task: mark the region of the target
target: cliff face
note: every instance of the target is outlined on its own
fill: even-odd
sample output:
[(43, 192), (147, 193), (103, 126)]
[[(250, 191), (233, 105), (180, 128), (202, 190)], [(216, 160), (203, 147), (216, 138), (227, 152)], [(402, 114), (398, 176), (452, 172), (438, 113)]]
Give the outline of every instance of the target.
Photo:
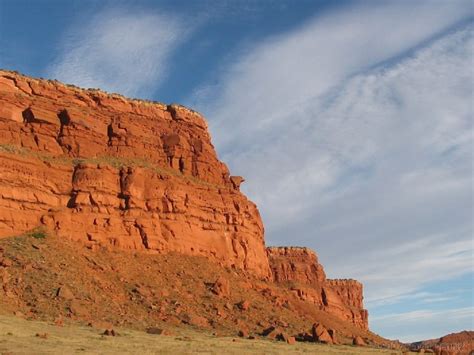
[(62, 237), (81, 241), (92, 248), (103, 245), (127, 249), (170, 251), (205, 256), (227, 266), (234, 266), (263, 277), (269, 277), (270, 272), (264, 244), (263, 227), (257, 207), (239, 192), (240, 177), (230, 177), (227, 167), (218, 160), (208, 132), (206, 122), (199, 114), (177, 105), (165, 105), (125, 99), (117, 95), (108, 95), (99, 91), (81, 90), (55, 82), (33, 79), (12, 73), (0, 71), (0, 210), (0, 237), (18, 234), (44, 224)]
[(313, 251), (308, 248), (300, 247), (268, 247), (267, 251), (274, 281), (277, 282), (289, 282), (294, 281), (304, 284), (318, 286), (326, 280), (326, 276), (323, 267), (319, 264), (317, 256)]
[(274, 281), (278, 283), (287, 283), (298, 297), (303, 300), (311, 302), (321, 309), (333, 314), (342, 319), (346, 320), (363, 329), (368, 329), (368, 313), (363, 306), (363, 289), (362, 284), (354, 280), (338, 280), (327, 279), (323, 267), (318, 261), (317, 255), (311, 250), (307, 248), (287, 247), (268, 247), (267, 251)]
[(265, 248), (263, 226), (257, 207), (239, 191), (243, 178), (230, 175), (226, 166), (218, 160), (204, 118), (197, 113), (178, 105), (168, 105), (128, 99), (94, 90), (83, 90), (56, 82), (29, 78), (12, 72), (0, 71), (0, 238), (19, 234), (43, 226), (60, 237), (82, 243), (90, 249), (109, 248), (146, 251), (153, 253), (175, 252), (193, 256), (203, 256), (215, 263), (243, 270), (261, 279), (265, 279), (290, 288), (292, 294), (312, 305), (360, 328), (367, 329), (367, 311), (363, 309), (361, 284), (353, 280), (328, 280), (314, 252), (306, 248)]

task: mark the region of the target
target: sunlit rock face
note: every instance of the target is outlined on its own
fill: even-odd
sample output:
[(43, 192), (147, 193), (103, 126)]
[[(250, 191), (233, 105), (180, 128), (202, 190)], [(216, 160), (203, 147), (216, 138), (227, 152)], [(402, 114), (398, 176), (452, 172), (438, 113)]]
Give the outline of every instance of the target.
[(243, 178), (230, 176), (228, 168), (218, 159), (209, 134), (206, 121), (200, 114), (178, 105), (166, 105), (137, 100), (130, 100), (118, 95), (110, 95), (97, 90), (83, 90), (54, 81), (33, 79), (10, 72), (0, 71), (0, 210), (0, 237), (10, 236), (41, 226), (51, 229), (59, 236), (79, 241), (91, 248), (104, 245), (115, 248), (166, 252), (170, 251), (205, 256), (225, 266), (236, 267), (268, 279), (270, 272), (264, 242), (263, 226), (257, 207), (238, 190)]
[(119, 95), (105, 93), (98, 90), (85, 90), (52, 81), (33, 79), (12, 72), (0, 71), (0, 238), (19, 234), (42, 226), (60, 237), (76, 241), (90, 249), (102, 247), (157, 253), (177, 252), (182, 254), (204, 256), (216, 264), (236, 269), (289, 288), (298, 298), (362, 329), (368, 329), (367, 312), (363, 307), (362, 285), (354, 280), (328, 280), (316, 254), (308, 248), (292, 247), (265, 247), (263, 224), (257, 207), (239, 191), (244, 179), (239, 176), (231, 176), (225, 164), (219, 161), (209, 135), (206, 120), (199, 114), (182, 106), (127, 99)]
[(278, 283), (287, 284), (300, 299), (314, 303), (317, 307), (352, 323), (363, 329), (368, 329), (368, 312), (364, 309), (363, 302), (363, 288), (361, 283), (355, 280), (339, 280), (327, 279), (323, 266), (319, 263), (318, 258), (315, 252), (308, 248), (300, 247), (269, 247), (267, 249), (273, 280)]

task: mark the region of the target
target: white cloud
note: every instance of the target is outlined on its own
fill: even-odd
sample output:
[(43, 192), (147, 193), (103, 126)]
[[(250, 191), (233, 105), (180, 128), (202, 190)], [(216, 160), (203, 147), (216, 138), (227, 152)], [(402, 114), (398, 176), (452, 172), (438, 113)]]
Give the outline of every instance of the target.
[[(472, 68), (473, 32), (470, 24), (459, 27), (469, 14), (470, 2), (417, 2), (384, 2), (323, 14), (294, 32), (273, 38), (248, 50), (222, 71), (222, 85), (200, 88), (197, 106), (209, 119), (218, 150), (233, 172), (246, 177), (244, 190), (260, 207), (266, 226), (266, 239), (271, 244), (307, 245), (316, 249), (330, 277), (355, 277), (364, 282), (369, 308), (415, 291), (428, 282), (447, 279), (472, 271), (472, 137), (472, 83), (474, 79)], [(457, 31), (446, 31), (456, 25)]]
[(183, 19), (170, 15), (142, 10), (137, 10), (121, 8), (103, 10), (82, 23), (75, 23), (66, 33), (60, 45), (60, 53), (54, 64), (48, 69), (47, 76), (83, 87), (93, 87), (130, 96), (151, 96), (153, 90), (162, 83), (166, 76), (167, 65), (171, 54), (184, 40), (192, 30), (192, 26), (184, 23)]
[[(352, 7), (316, 17), (315, 20), (294, 32), (273, 38), (262, 44), (247, 49), (247, 54), (238, 58), (234, 64), (223, 71), (225, 84), (209, 92), (211, 107), (207, 109), (212, 115), (216, 141), (224, 153), (233, 151), (234, 143), (243, 139), (250, 143), (270, 125), (273, 131), (276, 124), (284, 124), (284, 131), (288, 126), (286, 118), (311, 101), (318, 100), (347, 76), (356, 73), (409, 49), (469, 15), (470, 2), (462, 2), (398, 1), (393, 3), (382, 2)], [(231, 133), (226, 129), (228, 120), (232, 120), (239, 134)], [(295, 116), (291, 121), (299, 121)], [(200, 103), (204, 106), (209, 103)], [(234, 119), (237, 114), (239, 119)]]
[[(378, 303), (379, 306), (392, 305), (395, 303), (404, 302), (409, 302), (412, 304), (414, 303), (412, 302), (421, 303), (425, 305), (429, 304), (433, 304), (446, 302), (450, 302), (462, 300), (462, 297), (470, 290), (461, 288), (457, 288), (452, 290), (445, 290), (441, 292), (435, 292), (421, 291), (410, 293), (406, 293), (389, 298), (383, 300)], [(376, 315), (374, 319), (378, 319)]]

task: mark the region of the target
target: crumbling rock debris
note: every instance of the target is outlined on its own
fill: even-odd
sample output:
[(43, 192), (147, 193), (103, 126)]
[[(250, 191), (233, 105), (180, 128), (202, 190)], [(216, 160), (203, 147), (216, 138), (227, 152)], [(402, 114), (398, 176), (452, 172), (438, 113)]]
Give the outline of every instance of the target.
[(228, 297), (230, 294), (230, 286), (229, 282), (225, 277), (221, 276), (215, 281), (215, 282), (212, 287), (211, 290), (213, 293), (220, 297)]
[(240, 310), (245, 311), (249, 310), (250, 306), (250, 302), (247, 300), (242, 300), (241, 302), (237, 303), (237, 306)]
[(12, 260), (11, 260), (7, 258), (4, 258), (0, 260), (0, 266), (3, 267), (8, 268), (6, 267), (11, 267), (13, 264)]
[(262, 332), (262, 336), (264, 336), (268, 338), (273, 340), (278, 339), (278, 338), (282, 332), (281, 330), (273, 326), (270, 326)]
[(331, 336), (327, 330), (322, 324), (316, 323), (312, 326), (312, 330), (313, 341), (318, 342), (320, 342), (328, 344), (333, 344), (333, 341)]

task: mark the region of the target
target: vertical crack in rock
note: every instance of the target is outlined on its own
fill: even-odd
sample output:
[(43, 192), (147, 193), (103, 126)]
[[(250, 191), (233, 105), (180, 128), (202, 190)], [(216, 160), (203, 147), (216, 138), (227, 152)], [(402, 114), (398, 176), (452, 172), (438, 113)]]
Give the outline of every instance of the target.
[(112, 140), (114, 136), (113, 127), (111, 122), (107, 127), (107, 136), (108, 138), (107, 145), (110, 146), (112, 145)]
[[(180, 138), (178, 134), (173, 133), (166, 135), (162, 136), (163, 148), (167, 158), (168, 164), (170, 168), (174, 168), (174, 158), (176, 154), (176, 149), (180, 142)], [(184, 164), (183, 167), (184, 169)]]
[(185, 170), (185, 165), (183, 157), (180, 157), (179, 160), (179, 168), (180, 172), (184, 174)]
[(129, 210), (130, 208), (130, 196), (127, 192), (128, 183), (127, 179), (131, 173), (131, 169), (129, 168), (122, 168), (119, 173), (120, 179), (120, 192), (117, 196), (124, 202), (120, 204), (121, 209), (124, 210)]
[(328, 300), (328, 296), (327, 298), (326, 292), (324, 288), (322, 288), (321, 295), (323, 304), (325, 305), (323, 306), (327, 306), (329, 305)]
[(78, 192), (74, 188), (75, 182), (77, 178), (78, 168), (79, 170), (79, 164), (76, 164), (74, 167), (71, 180), (70, 191), (70, 197), (68, 201), (66, 206), (71, 209), (76, 207), (76, 200)]
[(141, 225), (137, 222), (135, 222), (135, 226), (138, 230), (141, 237), (142, 243), (146, 249), (149, 249), (149, 245), (148, 238), (147, 234), (142, 225)]

